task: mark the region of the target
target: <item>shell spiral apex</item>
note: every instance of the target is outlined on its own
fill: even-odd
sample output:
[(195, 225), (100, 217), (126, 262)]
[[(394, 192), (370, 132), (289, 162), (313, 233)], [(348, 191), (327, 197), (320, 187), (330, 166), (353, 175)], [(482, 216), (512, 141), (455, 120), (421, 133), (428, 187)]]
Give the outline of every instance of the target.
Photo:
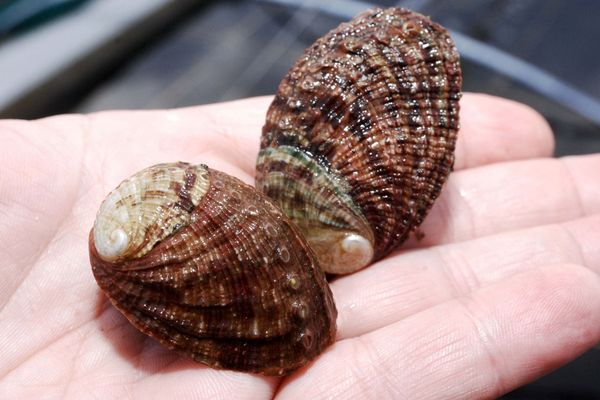
[(208, 189), (208, 169), (204, 166), (188, 166), (182, 162), (178, 164), (160, 164), (146, 169), (120, 184), (118, 189), (111, 192), (101, 205), (93, 229), (95, 247), (100, 257), (107, 261), (114, 261), (128, 257), (140, 257), (149, 251), (156, 243), (169, 235), (179, 227), (189, 224), (191, 216), (190, 210), (197, 205)]
[(283, 80), (268, 111), (257, 162), (256, 186), (276, 202), (299, 227), (318, 256), (322, 267), (329, 273), (351, 273), (386, 255), (404, 241), (412, 230), (419, 226), (432, 205), (453, 165), (462, 78), (458, 53), (447, 31), (424, 16), (401, 8), (370, 10), (343, 24), (315, 42), (294, 65)]
[(331, 292), (314, 254), (297, 229), (281, 211), (264, 195), (233, 177), (204, 166), (177, 163), (157, 165), (143, 170), (121, 183), (103, 202), (90, 235), (89, 248), (93, 273), (99, 285), (113, 304), (140, 330), (167, 346), (210, 366), (273, 375), (287, 374), (307, 363), (334, 341), (336, 312)]

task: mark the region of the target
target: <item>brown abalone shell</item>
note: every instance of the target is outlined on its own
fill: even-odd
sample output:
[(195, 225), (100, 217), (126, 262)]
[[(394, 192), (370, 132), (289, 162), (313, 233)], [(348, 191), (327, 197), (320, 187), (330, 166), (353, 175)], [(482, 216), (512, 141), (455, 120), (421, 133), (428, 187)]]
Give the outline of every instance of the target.
[(257, 166), (256, 187), (274, 200), (299, 227), (318, 256), (322, 267), (333, 274), (353, 272), (386, 255), (406, 239), (421, 223), (437, 197), (453, 165), (461, 90), (461, 72), (458, 53), (446, 30), (423, 15), (399, 8), (369, 10), (331, 31), (311, 46), (285, 76), (269, 109), (263, 130)]
[(331, 292), (314, 254), (295, 226), (267, 197), (237, 179), (204, 166), (176, 163), (157, 165), (143, 170), (120, 184), (102, 203), (89, 239), (89, 250), (93, 273), (99, 285), (113, 304), (140, 330), (166, 346), (209, 366), (272, 375), (284, 375), (304, 365), (334, 341), (336, 312)]

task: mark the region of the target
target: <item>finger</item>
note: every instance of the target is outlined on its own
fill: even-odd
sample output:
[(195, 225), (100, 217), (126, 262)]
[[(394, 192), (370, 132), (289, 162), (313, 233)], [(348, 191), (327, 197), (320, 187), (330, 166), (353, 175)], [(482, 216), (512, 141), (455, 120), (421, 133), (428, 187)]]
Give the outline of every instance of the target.
[[(94, 115), (94, 130), (113, 141), (112, 151), (122, 149), (131, 154), (131, 142), (135, 143), (139, 153), (160, 154), (151, 150), (160, 145), (164, 159), (201, 156), (208, 159), (223, 160), (240, 167), (240, 172), (250, 177), (254, 176), (254, 166), (259, 146), (260, 134), (272, 96), (266, 96), (224, 103), (173, 110), (134, 112), (105, 112)], [(547, 156), (553, 152), (554, 142), (550, 128), (540, 115), (527, 106), (508, 100), (480, 94), (465, 94), (461, 102), (461, 128), (458, 136), (455, 169), (463, 169), (502, 161)], [(150, 136), (158, 135), (158, 141), (143, 142), (140, 138), (141, 131)]]
[(496, 233), (545, 224), (566, 221), (600, 212), (600, 180), (597, 175), (600, 165), (600, 155), (592, 155), (559, 159), (541, 159), (499, 164), (457, 172), (451, 176), (436, 203), (420, 228), (425, 235), (421, 240), (412, 238), (403, 245), (403, 249), (463, 241)]
[(317, 363), (285, 382), (278, 398), (337, 398), (438, 398), (442, 392), (444, 398), (461, 399), (495, 398), (544, 374), (579, 355), (600, 340), (600, 278), (589, 270), (578, 266), (561, 264), (528, 271), (461, 298), (437, 306), (379, 330), (360, 337), (341, 341), (320, 357)]
[(456, 151), (456, 169), (464, 169), (504, 161), (552, 156), (554, 149), (554, 139), (550, 126), (540, 114), (526, 105), (510, 100), (483, 94), (473, 94), (469, 93), (464, 95), (460, 102), (461, 108), (460, 116), (461, 122)]
[[(112, 111), (93, 114), (86, 124), (81, 124), (81, 119), (70, 116), (61, 116), (40, 120), (48, 126), (78, 135), (83, 130), (93, 133), (89, 147), (106, 152), (109, 160), (124, 157), (146, 163), (155, 161), (153, 156), (163, 156), (158, 162), (186, 159), (225, 160), (229, 163), (222, 163), (225, 170), (232, 165), (238, 167), (242, 178), (253, 176), (256, 156), (259, 146), (259, 137), (272, 96), (266, 96), (224, 103), (173, 110), (147, 111)], [(554, 144), (550, 128), (540, 115), (527, 106), (508, 100), (480, 94), (465, 94), (461, 101), (461, 129), (458, 137), (455, 168), (462, 169), (502, 161), (547, 156), (552, 153)], [(20, 126), (21, 121), (1, 121), (0, 128)]]
[[(108, 111), (90, 115), (92, 136), (90, 147), (100, 152), (91, 169), (95, 170), (106, 160), (128, 160), (122, 167), (128, 167), (127, 171), (117, 170), (114, 175), (130, 174), (149, 165), (161, 162), (182, 161), (207, 164), (211, 167), (233, 175), (249, 183), (253, 183), (254, 169), (259, 147), (260, 133), (270, 98), (264, 97), (224, 103), (169, 110), (135, 111)], [(103, 178), (113, 181), (113, 177), (109, 174)]]
[(572, 263), (586, 266), (600, 275), (600, 248), (597, 244), (597, 239), (600, 235), (600, 214), (562, 224), (542, 226), (434, 248), (408, 252), (382, 261), (358, 273), (338, 279), (331, 285), (338, 310), (338, 338), (355, 337), (401, 320), (433, 306), (470, 293), (518, 273), (552, 263)]
[[(207, 163), (213, 167), (235, 175), (248, 182), (252, 180), (262, 127), (272, 96), (267, 96), (224, 103), (173, 110), (139, 111), (111, 111), (92, 114), (85, 124), (71, 116), (60, 116), (39, 120), (47, 126), (77, 135), (84, 130), (91, 133), (88, 148), (99, 154), (97, 162), (89, 166), (91, 171), (103, 166), (106, 181), (113, 182), (106, 164), (107, 160), (128, 160), (118, 164), (122, 167), (130, 166), (130, 170), (114, 172), (120, 176), (124, 173), (131, 173), (153, 163), (177, 160)], [(551, 154), (554, 144), (551, 131), (541, 116), (527, 106), (504, 99), (478, 94), (465, 94), (461, 102), (461, 128), (457, 143), (455, 169), (461, 169), (508, 160), (546, 156)], [(3, 126), (13, 126), (20, 121), (2, 121)]]

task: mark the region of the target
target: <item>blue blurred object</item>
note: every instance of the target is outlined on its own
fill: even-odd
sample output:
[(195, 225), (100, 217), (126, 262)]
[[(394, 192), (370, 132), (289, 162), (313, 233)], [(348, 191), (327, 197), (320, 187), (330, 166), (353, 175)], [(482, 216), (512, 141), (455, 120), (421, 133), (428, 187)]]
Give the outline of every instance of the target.
[(71, 10), (89, 0), (6, 0), (0, 1), (0, 38), (4, 38), (12, 34), (28, 29)]

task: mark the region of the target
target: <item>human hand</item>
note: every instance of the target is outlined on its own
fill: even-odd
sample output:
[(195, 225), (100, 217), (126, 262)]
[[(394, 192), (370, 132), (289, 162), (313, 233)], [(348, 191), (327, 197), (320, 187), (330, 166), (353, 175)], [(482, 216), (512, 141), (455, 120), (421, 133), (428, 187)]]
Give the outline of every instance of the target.
[(525, 383), (576, 357), (600, 340), (600, 186), (600, 155), (551, 159), (553, 141), (549, 128), (537, 114), (518, 104), (486, 96), (466, 94), (461, 101), (461, 121), (455, 169), (422, 227), (426, 238), (407, 242), (398, 252), (357, 273), (336, 279), (331, 285), (339, 312), (337, 342), (306, 368), (284, 379), (211, 369), (169, 351), (136, 330), (106, 299), (97, 287), (88, 261), (87, 238), (100, 202), (122, 179), (151, 164), (178, 160), (206, 164), (252, 183), (261, 127), (270, 97), (179, 110), (106, 112), (87, 116), (59, 116), (36, 121), (0, 121), (0, 194), (0, 399), (52, 398), (222, 398), (226, 399), (359, 398), (417, 398), (474, 399), (495, 397)]

